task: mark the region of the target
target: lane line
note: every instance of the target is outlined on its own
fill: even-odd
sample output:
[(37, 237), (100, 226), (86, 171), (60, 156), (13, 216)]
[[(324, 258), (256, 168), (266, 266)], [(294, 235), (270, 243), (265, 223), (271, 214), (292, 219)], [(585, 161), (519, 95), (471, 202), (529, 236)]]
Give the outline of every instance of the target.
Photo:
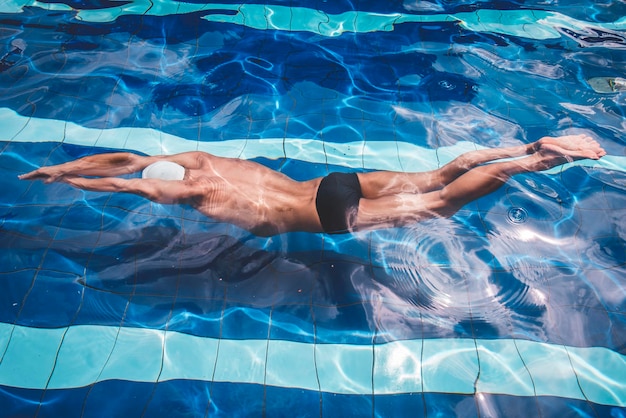
[[(221, 339), (218, 357), (217, 339), (200, 337), (182, 333), (144, 328), (121, 328), (106, 326), (87, 325), (50, 329), (16, 326), (10, 342), (7, 337), (14, 325), (0, 322), (0, 346), (9, 346), (0, 364), (0, 385), (33, 389), (62, 389), (82, 387), (98, 381), (113, 379), (140, 382), (154, 382), (163, 363), (160, 381), (183, 379), (228, 382), (262, 384), (284, 387), (343, 394), (372, 394), (372, 383), (376, 395), (417, 392), (431, 392), (473, 394), (478, 372), (478, 360), (480, 356), (480, 373), (476, 386), (476, 392), (520, 396), (554, 396), (591, 401), (600, 404), (626, 407), (626, 357), (607, 348), (597, 347), (582, 348), (522, 340), (502, 339), (491, 340), (445, 339), (405, 340), (376, 345), (373, 353), (371, 345), (329, 344), (313, 344), (279, 340), (244, 340)], [(64, 333), (65, 337), (53, 367), (58, 347)], [(103, 362), (112, 350), (109, 362)], [(376, 358), (375, 367), (372, 362), (373, 354)], [(47, 388), (45, 384), (51, 373)]]

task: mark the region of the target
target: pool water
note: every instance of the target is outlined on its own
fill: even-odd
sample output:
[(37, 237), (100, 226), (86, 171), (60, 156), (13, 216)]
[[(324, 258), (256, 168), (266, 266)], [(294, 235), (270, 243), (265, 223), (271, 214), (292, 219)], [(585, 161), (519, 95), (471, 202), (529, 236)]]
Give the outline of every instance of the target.
[[(0, 416), (211, 416), (460, 416), (625, 417), (626, 409), (626, 145), (623, 137), (626, 96), (619, 86), (599, 93), (591, 79), (626, 77), (626, 6), (623, 2), (379, 1), (208, 3), (161, 1), (0, 0), (0, 378)], [(188, 206), (155, 204), (134, 195), (80, 191), (65, 184), (19, 181), (17, 176), (33, 169), (107, 151), (126, 150), (148, 155), (200, 150), (223, 156), (252, 159), (302, 181), (337, 171), (395, 170), (418, 171), (434, 169), (469, 150), (533, 142), (544, 135), (591, 134), (609, 153), (601, 161), (580, 160), (548, 171), (517, 176), (496, 192), (463, 207), (455, 216), (398, 228), (339, 235), (291, 233), (265, 238), (203, 216)]]

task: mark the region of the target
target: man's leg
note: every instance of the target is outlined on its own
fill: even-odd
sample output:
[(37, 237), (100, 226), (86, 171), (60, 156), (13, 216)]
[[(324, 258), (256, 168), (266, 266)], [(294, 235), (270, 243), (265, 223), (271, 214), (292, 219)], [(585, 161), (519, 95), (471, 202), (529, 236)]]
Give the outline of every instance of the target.
[(435, 217), (449, 217), (469, 202), (493, 192), (503, 185), (510, 177), (516, 174), (546, 170), (570, 161), (582, 159), (598, 159), (606, 154), (599, 144), (588, 136), (581, 135), (568, 137), (552, 138), (541, 143), (536, 153), (527, 157), (513, 161), (497, 162), (471, 169), (440, 189), (426, 193), (399, 193), (395, 195), (389, 195), (374, 199), (363, 198), (360, 202), (356, 228), (361, 229), (400, 226)]
[(572, 135), (557, 138), (545, 137), (531, 144), (509, 147), (478, 150), (465, 153), (438, 169), (426, 172), (407, 173), (383, 171), (366, 173), (359, 173), (359, 178), (361, 185), (363, 197), (371, 199), (402, 193), (425, 193), (441, 189), (468, 171), (482, 164), (499, 159), (519, 157), (532, 154), (538, 151), (542, 145), (566, 141), (577, 142), (586, 135)]

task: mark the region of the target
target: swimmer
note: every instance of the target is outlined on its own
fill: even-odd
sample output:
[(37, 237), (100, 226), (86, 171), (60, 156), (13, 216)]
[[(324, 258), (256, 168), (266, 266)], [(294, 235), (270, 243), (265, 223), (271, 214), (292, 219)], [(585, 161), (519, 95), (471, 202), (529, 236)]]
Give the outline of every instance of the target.
[[(402, 226), (437, 217), (450, 217), (466, 204), (499, 189), (512, 175), (546, 170), (571, 161), (583, 159), (599, 159), (607, 153), (597, 142), (587, 135), (571, 135), (559, 137), (545, 137), (531, 144), (473, 151), (463, 154), (441, 168), (432, 171), (411, 173), (383, 171), (360, 173), (333, 173), (325, 177), (300, 182), (260, 164), (247, 160), (219, 157), (203, 152), (190, 152), (167, 156), (142, 156), (125, 152), (94, 155), (54, 166), (43, 167), (18, 177), (23, 180), (41, 180), (46, 183), (63, 182), (80, 189), (92, 191), (133, 193), (162, 204), (188, 204), (205, 215), (218, 221), (234, 224), (262, 237), (294, 231), (337, 233)], [(143, 171), (142, 178), (121, 178), (117, 176)], [(513, 157), (524, 157), (513, 160), (495, 161)]]

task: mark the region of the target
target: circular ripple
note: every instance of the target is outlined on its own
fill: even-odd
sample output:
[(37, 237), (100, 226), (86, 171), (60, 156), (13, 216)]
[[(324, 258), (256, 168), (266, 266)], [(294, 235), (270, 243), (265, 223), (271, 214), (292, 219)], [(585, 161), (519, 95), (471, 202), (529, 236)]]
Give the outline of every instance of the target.
[(509, 209), (508, 214), (508, 218), (512, 223), (516, 223), (517, 224), (526, 222), (528, 215), (527, 211), (524, 208), (520, 207), (514, 207)]

